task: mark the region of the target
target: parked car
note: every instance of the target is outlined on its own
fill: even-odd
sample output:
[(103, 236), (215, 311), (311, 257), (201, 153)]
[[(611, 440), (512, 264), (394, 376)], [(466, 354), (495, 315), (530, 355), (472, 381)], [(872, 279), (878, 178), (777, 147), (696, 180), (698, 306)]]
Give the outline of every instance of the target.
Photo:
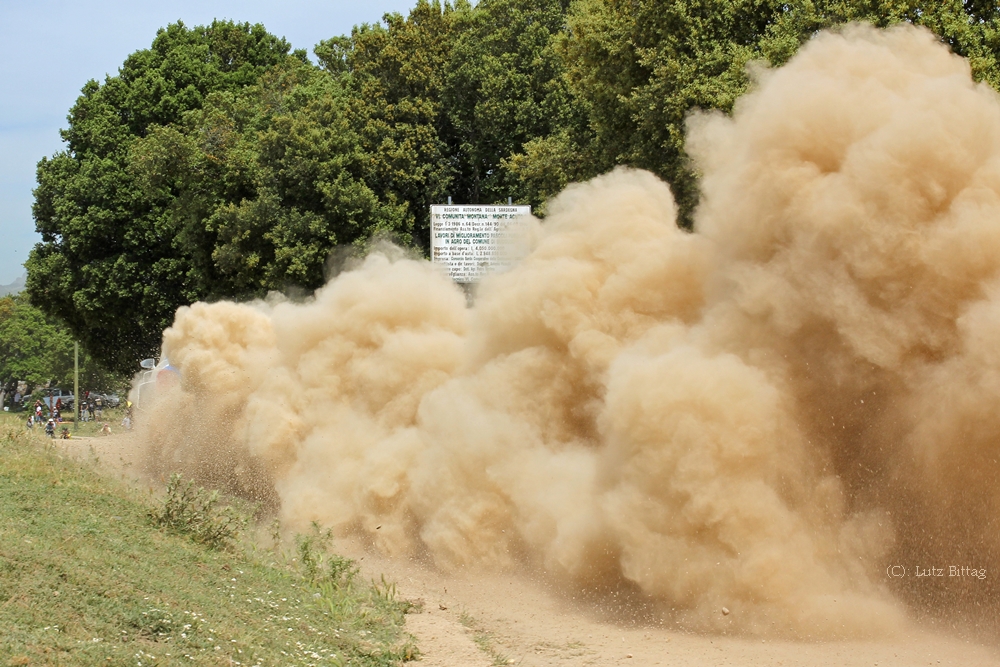
[(115, 393), (107, 393), (96, 391), (90, 391), (83, 394), (84, 398), (88, 403), (92, 403), (96, 398), (101, 397), (104, 408), (114, 408), (120, 406), (120, 397)]
[(109, 408), (117, 408), (120, 404), (120, 399), (118, 395), (114, 393), (106, 393), (101, 395), (105, 406)]
[(42, 401), (50, 410), (61, 401), (63, 411), (72, 409), (74, 404), (74, 397), (72, 392), (58, 388), (52, 388), (43, 390)]

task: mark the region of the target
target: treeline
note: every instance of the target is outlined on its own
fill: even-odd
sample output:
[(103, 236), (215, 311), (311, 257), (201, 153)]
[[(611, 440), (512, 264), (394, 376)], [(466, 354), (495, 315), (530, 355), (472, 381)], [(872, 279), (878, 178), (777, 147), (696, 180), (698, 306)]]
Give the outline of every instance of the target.
[(394, 13), (315, 46), (316, 63), (262, 26), (221, 22), (191, 29), (179, 22), (158, 32), (150, 48), (129, 55), (115, 77), (87, 83), (69, 115), (65, 150), (39, 163), (34, 215), (43, 240), (30, 255), (27, 291), (34, 305), (62, 320), (109, 369), (131, 373), (138, 359), (153, 354), (177, 306), (201, 299), (245, 298), (294, 287), (312, 291), (323, 283), (325, 263), (334, 245), (362, 245), (376, 233), (427, 250), (429, 205), (451, 197), (459, 203), (529, 203), (544, 213), (544, 202), (566, 185), (626, 164), (651, 170), (671, 183), (687, 227), (697, 202), (697, 177), (684, 156), (685, 118), (693, 108), (728, 110), (748, 86), (747, 63), (783, 64), (815, 31), (851, 21), (869, 21), (881, 27), (904, 21), (927, 26), (970, 62), (975, 77), (999, 85), (1000, 22), (996, 3), (979, 0), (573, 0), (459, 0), (453, 5), (421, 0), (406, 17)]
[[(67, 328), (56, 318), (31, 305), (24, 294), (0, 296), (0, 407), (15, 407), (12, 402), (20, 383), (26, 383), (28, 393), (46, 386), (72, 389), (75, 365), (73, 336)], [(127, 384), (130, 375), (110, 374), (82, 348), (79, 353), (79, 379), (83, 390), (117, 391)]]

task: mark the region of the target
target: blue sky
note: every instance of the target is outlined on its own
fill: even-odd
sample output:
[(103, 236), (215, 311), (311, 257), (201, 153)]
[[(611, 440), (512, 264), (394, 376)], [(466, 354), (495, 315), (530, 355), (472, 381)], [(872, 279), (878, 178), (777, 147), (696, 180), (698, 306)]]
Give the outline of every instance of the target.
[(129, 53), (150, 46), (157, 29), (180, 19), (190, 26), (208, 24), (215, 18), (261, 23), (272, 33), (286, 38), (296, 48), (312, 49), (320, 40), (348, 33), (355, 24), (377, 22), (387, 12), (407, 13), (417, 0), (373, 0), (366, 2), (343, 0), (269, 0), (176, 0), (172, 2), (114, 1), (99, 2), (47, 0), (0, 0), (0, 208), (0, 285), (10, 284), (23, 273), (22, 265), (37, 240), (31, 215), (32, 191), (37, 160), (62, 149), (59, 129), (66, 127), (66, 115), (88, 79), (103, 80), (107, 74), (114, 74)]

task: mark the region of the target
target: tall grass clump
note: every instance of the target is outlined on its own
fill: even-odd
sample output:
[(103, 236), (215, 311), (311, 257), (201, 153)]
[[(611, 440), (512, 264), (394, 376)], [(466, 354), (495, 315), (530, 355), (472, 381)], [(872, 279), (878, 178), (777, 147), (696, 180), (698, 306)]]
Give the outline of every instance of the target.
[[(322, 530), (318, 523), (314, 522), (310, 533), (296, 535), (295, 542), (298, 568), (312, 593), (312, 598), (321, 609), (332, 617), (345, 619), (345, 630), (370, 639), (376, 644), (387, 645), (389, 637), (384, 633), (386, 628), (401, 627), (405, 622), (405, 614), (418, 610), (414, 603), (399, 596), (394, 583), (388, 582), (383, 575), (379, 581), (360, 581), (360, 570), (355, 561), (328, 551), (332, 536), (331, 530)], [(390, 662), (414, 660), (419, 654), (416, 646), (410, 641), (396, 642), (390, 651), (375, 649), (377, 653)]]

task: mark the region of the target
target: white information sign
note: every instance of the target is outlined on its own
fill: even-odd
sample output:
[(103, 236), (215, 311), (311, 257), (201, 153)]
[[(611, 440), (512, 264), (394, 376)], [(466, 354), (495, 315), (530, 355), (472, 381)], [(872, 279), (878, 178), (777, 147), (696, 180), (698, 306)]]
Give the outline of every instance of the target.
[(530, 206), (523, 205), (431, 205), (431, 261), (446, 266), (452, 279), (459, 283), (474, 283), (487, 274), (509, 265), (511, 259), (501, 243), (507, 232), (512, 232), (517, 219), (531, 214)]

